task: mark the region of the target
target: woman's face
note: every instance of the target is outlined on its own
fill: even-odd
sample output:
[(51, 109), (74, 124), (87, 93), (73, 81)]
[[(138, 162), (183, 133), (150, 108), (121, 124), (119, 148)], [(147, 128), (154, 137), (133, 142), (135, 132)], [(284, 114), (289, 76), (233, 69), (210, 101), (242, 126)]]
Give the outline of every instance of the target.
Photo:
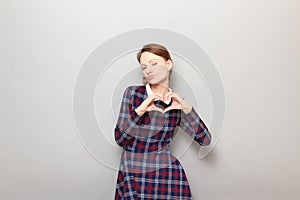
[(143, 74), (143, 75), (146, 79), (148, 83), (153, 84), (162, 83), (166, 82), (167, 79), (169, 75), (169, 70), (170, 70), (172, 66), (172, 62), (170, 60), (166, 61), (163, 57), (157, 55), (150, 52), (143, 52), (141, 55), (140, 60), (140, 64)]

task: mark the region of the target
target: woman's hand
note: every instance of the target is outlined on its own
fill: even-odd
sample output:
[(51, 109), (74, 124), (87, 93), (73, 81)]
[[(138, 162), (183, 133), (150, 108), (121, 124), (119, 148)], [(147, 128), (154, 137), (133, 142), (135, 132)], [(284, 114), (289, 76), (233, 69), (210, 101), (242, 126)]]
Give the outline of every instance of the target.
[(162, 94), (160, 93), (154, 93), (150, 95), (141, 103), (143, 104), (139, 104), (141, 105), (135, 109), (135, 110), (139, 116), (143, 115), (146, 111), (157, 110), (159, 110), (159, 108), (157, 108), (154, 104), (154, 100), (156, 99), (160, 99), (160, 100), (164, 99)]
[(179, 94), (172, 92), (168, 92), (167, 94), (166, 92), (164, 99), (167, 99), (172, 98), (172, 104), (163, 111), (166, 112), (173, 109), (179, 109), (183, 110), (185, 114), (189, 113), (192, 109), (192, 106), (188, 104), (188, 102), (181, 97), (180, 96)]

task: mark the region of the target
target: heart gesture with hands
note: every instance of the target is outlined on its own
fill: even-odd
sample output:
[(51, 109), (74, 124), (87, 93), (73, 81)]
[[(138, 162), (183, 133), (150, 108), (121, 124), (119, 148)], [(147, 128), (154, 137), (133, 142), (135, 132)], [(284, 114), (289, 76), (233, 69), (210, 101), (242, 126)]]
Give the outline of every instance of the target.
[[(187, 101), (180, 97), (177, 93), (173, 92), (169, 92), (164, 95), (160, 93), (154, 93), (148, 96), (139, 107), (135, 109), (135, 110), (139, 116), (143, 115), (146, 111), (151, 111), (156, 110), (161, 112), (164, 113), (174, 109), (180, 109), (184, 111), (184, 113), (188, 113), (190, 112), (192, 108), (187, 102)], [(159, 100), (164, 101), (170, 99), (171, 97), (172, 101), (171, 105), (164, 109), (158, 107), (154, 105), (154, 100)]]

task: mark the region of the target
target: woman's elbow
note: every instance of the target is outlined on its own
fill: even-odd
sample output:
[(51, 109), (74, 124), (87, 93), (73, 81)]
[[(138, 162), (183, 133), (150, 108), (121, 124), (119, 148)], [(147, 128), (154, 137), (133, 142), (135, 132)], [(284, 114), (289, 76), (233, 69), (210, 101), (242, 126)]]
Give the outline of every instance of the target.
[(133, 137), (129, 135), (125, 134), (127, 133), (122, 132), (118, 126), (116, 126), (114, 132), (115, 140), (118, 145), (124, 148), (125, 147), (129, 145), (133, 142)]
[(121, 132), (118, 126), (116, 126), (114, 130), (114, 135), (115, 141), (119, 146), (123, 147), (122, 136)]
[(212, 138), (210, 133), (207, 129), (206, 131), (197, 137), (196, 136), (196, 141), (202, 146), (207, 146), (211, 144)]

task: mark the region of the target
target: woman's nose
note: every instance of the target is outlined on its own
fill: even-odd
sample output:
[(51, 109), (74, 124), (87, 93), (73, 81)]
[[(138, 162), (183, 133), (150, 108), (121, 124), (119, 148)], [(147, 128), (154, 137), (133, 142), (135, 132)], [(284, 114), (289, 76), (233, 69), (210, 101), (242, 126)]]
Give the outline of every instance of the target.
[(152, 73), (152, 69), (149, 65), (146, 70), (147, 75), (148, 74)]

